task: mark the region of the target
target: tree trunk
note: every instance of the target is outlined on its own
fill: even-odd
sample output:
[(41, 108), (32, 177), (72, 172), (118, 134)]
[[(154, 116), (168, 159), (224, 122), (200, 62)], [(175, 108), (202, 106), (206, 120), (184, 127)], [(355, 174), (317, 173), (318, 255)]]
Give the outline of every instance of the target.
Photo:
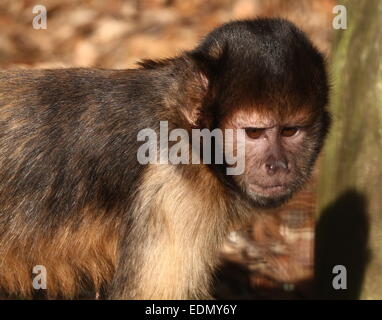
[[(341, 2), (347, 9), (347, 30), (337, 30), (333, 52), (331, 74), (333, 86), (330, 108), (333, 116), (333, 126), (322, 155), (320, 171), (318, 207), (319, 215), (316, 230), (316, 245), (315, 256), (316, 266), (317, 292), (320, 298), (382, 299), (382, 293), (382, 0), (349, 0)], [(332, 269), (337, 265), (346, 266), (347, 276), (346, 289), (333, 289), (333, 281), (338, 284), (338, 278)]]

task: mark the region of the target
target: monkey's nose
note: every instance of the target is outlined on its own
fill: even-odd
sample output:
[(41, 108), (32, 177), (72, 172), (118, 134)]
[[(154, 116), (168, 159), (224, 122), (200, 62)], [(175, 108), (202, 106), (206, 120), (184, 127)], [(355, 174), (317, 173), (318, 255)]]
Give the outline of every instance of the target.
[(274, 174), (278, 171), (288, 171), (288, 162), (285, 160), (271, 160), (267, 162), (266, 161), (265, 166), (266, 170), (269, 175), (273, 175)]

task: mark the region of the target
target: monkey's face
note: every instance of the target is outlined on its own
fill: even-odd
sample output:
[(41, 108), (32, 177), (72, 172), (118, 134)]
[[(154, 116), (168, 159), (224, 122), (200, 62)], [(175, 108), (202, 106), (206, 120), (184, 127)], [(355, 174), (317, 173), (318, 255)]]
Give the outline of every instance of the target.
[(227, 123), (226, 128), (245, 129), (245, 137), (243, 142), (235, 142), (233, 149), (242, 148), (245, 143), (245, 166), (243, 174), (232, 177), (237, 185), (253, 200), (256, 205), (264, 207), (271, 207), (279, 205), (291, 197), (294, 192), (299, 189), (309, 176), (321, 145), (323, 137), (319, 133), (322, 128), (319, 121), (309, 120), (302, 114), (281, 120), (271, 115), (264, 115), (253, 112), (236, 112)]
[[(238, 175), (226, 178), (230, 184), (234, 179), (234, 184), (258, 206), (268, 207), (279, 205), (290, 197), (308, 178), (329, 126), (329, 117), (326, 110), (329, 88), (324, 59), (302, 32), (289, 23), (282, 20), (260, 20), (239, 23), (236, 32), (229, 23), (211, 33), (207, 38), (192, 54), (200, 69), (205, 75), (206, 81), (200, 81), (209, 92), (203, 106), (208, 106), (208, 110), (194, 114), (208, 118), (203, 125), (211, 128), (216, 126), (223, 129), (244, 129), (247, 135), (237, 143), (233, 140), (230, 150), (237, 150), (238, 163), (244, 163), (244, 170), (238, 171)], [(225, 154), (226, 166), (231, 166), (230, 156)], [(245, 153), (239, 150), (245, 146)]]

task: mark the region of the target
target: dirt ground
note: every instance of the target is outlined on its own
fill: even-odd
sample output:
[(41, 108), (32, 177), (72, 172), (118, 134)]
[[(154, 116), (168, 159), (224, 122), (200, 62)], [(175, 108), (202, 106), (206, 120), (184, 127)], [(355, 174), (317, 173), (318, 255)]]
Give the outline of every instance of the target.
[[(331, 45), (333, 9), (336, 0), (147, 0), (66, 0), (1, 0), (0, 5), (0, 68), (98, 67), (105, 68), (134, 68), (137, 61), (146, 58), (165, 58), (194, 47), (206, 33), (218, 25), (231, 20), (263, 16), (284, 17), (294, 22), (310, 36), (316, 46), (329, 58)], [(306, 299), (312, 297), (315, 193), (315, 178), (310, 184), (282, 208), (268, 212), (262, 218), (243, 229), (232, 233), (222, 251), (222, 266), (216, 275), (215, 296), (222, 299), (284, 299)], [(35, 15), (32, 10), (35, 5), (45, 5), (47, 9), (47, 30), (34, 30), (31, 23)]]

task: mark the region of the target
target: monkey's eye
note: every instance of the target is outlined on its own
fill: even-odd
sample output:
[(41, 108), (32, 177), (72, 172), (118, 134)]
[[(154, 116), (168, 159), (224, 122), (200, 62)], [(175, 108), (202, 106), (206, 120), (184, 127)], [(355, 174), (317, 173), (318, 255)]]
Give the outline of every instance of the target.
[(297, 127), (285, 127), (281, 129), (281, 135), (284, 137), (290, 137), (295, 135), (299, 130), (299, 128)]
[(249, 127), (251, 128), (245, 128), (246, 133), (249, 138), (253, 139), (257, 139), (261, 137), (265, 130), (264, 128), (255, 128)]

